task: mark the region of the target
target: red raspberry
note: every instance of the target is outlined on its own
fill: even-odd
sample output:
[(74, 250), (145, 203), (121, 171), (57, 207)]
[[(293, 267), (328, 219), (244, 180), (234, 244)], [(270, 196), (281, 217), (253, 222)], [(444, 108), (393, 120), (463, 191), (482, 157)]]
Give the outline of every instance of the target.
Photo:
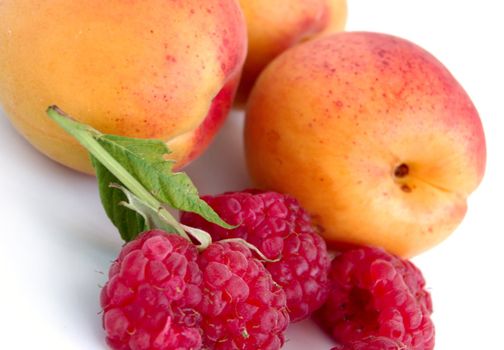
[(246, 191), (242, 192), (226, 193), (216, 196), (203, 196), (202, 198), (228, 223), (239, 226), (231, 231), (210, 223), (197, 215), (192, 213), (181, 213), (181, 222), (189, 226), (200, 228), (210, 233), (215, 241), (230, 238), (242, 238), (254, 245), (267, 257), (271, 259), (281, 258), (279, 262), (265, 263), (266, 268), (270, 271), (275, 281), (283, 287), (287, 295), (287, 303), (290, 317), (293, 322), (307, 318), (312, 312), (320, 307), (327, 297), (327, 274), (330, 264), (325, 243), (312, 225), (308, 215), (295, 199), (289, 196), (273, 192)]
[(400, 343), (389, 338), (383, 337), (370, 337), (362, 340), (355, 341), (345, 345), (338, 345), (330, 350), (407, 350), (407, 347)]
[(153, 230), (144, 233), (135, 240), (130, 242), (124, 246), (117, 259), (110, 268), (108, 281), (101, 291), (101, 305), (103, 309), (103, 326), (106, 332), (107, 342), (113, 349), (124, 350), (199, 349), (202, 343), (201, 334), (201, 316), (195, 309), (202, 299), (201, 287), (202, 277), (197, 262), (197, 249), (184, 238), (157, 230)]
[(284, 342), (284, 332), (288, 325), (289, 319), (286, 306), (286, 299), (284, 290), (273, 282), (270, 274), (258, 260), (253, 257), (251, 251), (241, 243), (231, 242), (217, 242), (212, 244), (201, 253), (198, 261), (203, 275), (203, 299), (198, 308), (203, 318), (202, 326), (205, 347), (210, 349), (225, 350), (273, 350), (280, 349)]
[(328, 300), (319, 311), (316, 316), (321, 326), (331, 333), (338, 342), (344, 344), (350, 344), (354, 341), (354, 346), (347, 349), (361, 349), (360, 342), (377, 337), (386, 337), (411, 350), (429, 350), (434, 348), (434, 327), (430, 317), (432, 310), (432, 305), (429, 293), (424, 289), (425, 282), (421, 273), (412, 263), (391, 255), (380, 249), (365, 247), (344, 252), (333, 259), (329, 275), (330, 289)]

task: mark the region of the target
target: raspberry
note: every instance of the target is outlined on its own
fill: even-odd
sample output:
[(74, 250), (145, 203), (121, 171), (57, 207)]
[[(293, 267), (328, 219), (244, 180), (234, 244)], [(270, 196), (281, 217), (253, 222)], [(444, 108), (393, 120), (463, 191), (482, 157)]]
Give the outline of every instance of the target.
[(328, 300), (317, 313), (316, 318), (324, 329), (331, 333), (337, 342), (349, 346), (343, 349), (363, 349), (360, 343), (375, 337), (385, 337), (410, 350), (429, 350), (434, 348), (434, 327), (430, 318), (432, 307), (430, 295), (424, 288), (425, 282), (421, 273), (412, 263), (391, 255), (380, 249), (364, 247), (345, 252), (335, 257), (331, 265), (329, 276), (330, 290)]
[(199, 349), (202, 343), (201, 334), (201, 316), (195, 309), (202, 299), (201, 287), (202, 277), (197, 262), (197, 249), (184, 238), (157, 230), (153, 230), (144, 233), (135, 240), (130, 242), (123, 247), (117, 259), (110, 267), (109, 280), (103, 288), (101, 294), (101, 305), (103, 309), (103, 326), (105, 330), (108, 344), (114, 349), (129, 350)]
[(231, 192), (216, 196), (203, 196), (202, 198), (228, 223), (239, 226), (231, 231), (206, 221), (198, 215), (191, 213), (181, 213), (181, 222), (189, 226), (200, 228), (210, 233), (214, 240), (218, 240), (230, 238), (242, 238), (254, 245), (267, 257), (271, 259), (282, 258), (278, 262), (264, 263), (276, 282), (283, 287), (287, 295), (287, 303), (290, 317), (293, 322), (307, 318), (312, 312), (320, 307), (327, 297), (327, 274), (330, 264), (325, 243), (312, 225), (309, 216), (294, 198), (278, 193), (249, 190), (242, 192)]
[(284, 290), (273, 282), (270, 274), (258, 260), (252, 257), (252, 253), (245, 245), (235, 242), (217, 242), (212, 244), (200, 254), (198, 261), (203, 275), (203, 299), (198, 308), (203, 318), (202, 326), (203, 330), (203, 341), (205, 348), (221, 350), (250, 349), (273, 350), (280, 349), (284, 342), (284, 332), (288, 325), (289, 319), (286, 306), (286, 299)]
[(407, 348), (402, 344), (389, 338), (383, 337), (370, 337), (362, 340), (355, 341), (345, 345), (340, 345), (333, 348), (330, 350), (406, 350)]

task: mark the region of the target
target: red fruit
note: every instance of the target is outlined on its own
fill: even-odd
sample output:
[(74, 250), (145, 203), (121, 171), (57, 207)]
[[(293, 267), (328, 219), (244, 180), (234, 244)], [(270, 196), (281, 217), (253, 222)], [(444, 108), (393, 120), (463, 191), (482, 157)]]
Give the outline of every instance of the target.
[(284, 342), (284, 333), (289, 321), (286, 305), (286, 299), (284, 290), (273, 282), (270, 274), (258, 260), (253, 257), (251, 251), (241, 243), (231, 242), (217, 242), (212, 244), (200, 254), (198, 261), (203, 275), (203, 299), (198, 308), (203, 318), (202, 326), (203, 330), (203, 343), (205, 348), (221, 350), (273, 350), (280, 349)]
[(430, 317), (432, 310), (432, 305), (430, 295), (425, 289), (425, 282), (421, 273), (412, 263), (391, 255), (380, 249), (364, 247), (339, 254), (333, 261), (329, 275), (330, 287), (328, 300), (317, 313), (316, 317), (322, 327), (332, 334), (339, 343), (347, 345), (347, 349), (361, 349), (360, 344), (364, 341), (378, 337), (388, 338), (409, 350), (429, 350), (434, 348), (434, 327)]
[(383, 337), (371, 337), (361, 340), (355, 341), (345, 345), (338, 345), (330, 350), (407, 350), (408, 348), (404, 345), (393, 340), (389, 338)]
[(202, 277), (197, 262), (197, 249), (184, 238), (157, 230), (153, 230), (144, 233), (135, 240), (130, 242), (124, 246), (117, 259), (110, 268), (108, 281), (101, 291), (101, 305), (103, 309), (103, 326), (105, 330), (108, 344), (115, 350), (157, 350), (180, 349), (200, 349), (202, 344), (201, 333), (201, 316), (195, 309), (202, 299), (201, 287)]
[(276, 282), (283, 287), (287, 295), (287, 304), (291, 321), (297, 321), (307, 318), (312, 312), (320, 307), (327, 297), (327, 274), (330, 262), (324, 240), (317, 233), (311, 223), (308, 215), (295, 199), (289, 196), (273, 192), (246, 191), (242, 192), (227, 193), (216, 196), (206, 196), (202, 197), (227, 223), (240, 226), (232, 230), (228, 230), (208, 222), (194, 213), (181, 213), (181, 222), (189, 226), (200, 228), (210, 233), (215, 241), (228, 238), (242, 238), (254, 245), (267, 257), (271, 259), (281, 258), (279, 262), (264, 263)]

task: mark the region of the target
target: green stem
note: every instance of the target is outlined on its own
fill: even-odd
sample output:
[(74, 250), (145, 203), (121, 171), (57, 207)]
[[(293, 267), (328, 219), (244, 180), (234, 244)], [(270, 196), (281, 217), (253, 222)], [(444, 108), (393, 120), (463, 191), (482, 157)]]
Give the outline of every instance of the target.
[(80, 124), (64, 113), (56, 106), (50, 106), (47, 111), (48, 116), (59, 124), (63, 129), (79, 141), (79, 143), (116, 177), (125, 187), (139, 198), (144, 201), (152, 207), (159, 208), (159, 215), (176, 230), (179, 235), (190, 241), (189, 237), (178, 221), (172, 216), (150, 192), (145, 189), (143, 185), (124, 169), (124, 167), (105, 150), (96, 139), (102, 135), (100, 132), (88, 126)]

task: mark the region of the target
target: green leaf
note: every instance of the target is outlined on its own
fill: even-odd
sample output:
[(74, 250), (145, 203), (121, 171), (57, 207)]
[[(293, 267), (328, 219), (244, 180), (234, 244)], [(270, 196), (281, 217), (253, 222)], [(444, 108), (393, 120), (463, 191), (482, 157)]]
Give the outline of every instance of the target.
[(169, 151), (165, 143), (159, 140), (143, 139), (136, 139), (112, 135), (104, 135), (97, 138), (101, 146), (105, 149), (146, 188), (161, 202), (166, 203), (179, 210), (197, 213), (208, 221), (229, 229), (234, 227), (224, 222), (212, 208), (200, 198), (196, 188), (187, 174), (180, 172), (174, 174), (173, 169), (174, 161), (165, 158)]
[(167, 221), (159, 214), (160, 208), (155, 208), (151, 207), (137, 197), (135, 195), (119, 184), (113, 183), (108, 187), (120, 190), (128, 200), (119, 202), (120, 206), (126, 208), (135, 212), (142, 218), (142, 222), (144, 226), (144, 230), (154, 229), (154, 228), (163, 230), (167, 232), (174, 232), (175, 230), (171, 224)]
[[(209, 221), (226, 228), (235, 228), (222, 220), (214, 210), (199, 197), (197, 190), (190, 179), (185, 173), (173, 173), (173, 162), (165, 159), (169, 151), (165, 143), (159, 140), (139, 139), (103, 134), (89, 126), (76, 121), (68, 116), (57, 107), (53, 106), (48, 108), (48, 115), (70, 134), (78, 140), (91, 154), (96, 171), (102, 203), (109, 217), (119, 230), (123, 238), (127, 241), (132, 240), (150, 224), (139, 212), (120, 204), (130, 199), (125, 192), (119, 189), (110, 187), (111, 182), (125, 188), (135, 196), (135, 200), (143, 203), (144, 207), (154, 209), (162, 222), (170, 226), (178, 234), (190, 240), (184, 228), (174, 218), (164, 206), (168, 205), (176, 209), (196, 213)], [(137, 202), (133, 207), (139, 207)], [(207, 239), (203, 237), (200, 243)]]
[[(167, 232), (173, 232), (174, 230), (170, 223), (164, 220), (163, 216), (158, 213), (166, 208), (154, 208), (147, 205), (124, 187), (113, 183), (110, 187), (119, 189), (123, 192), (127, 199), (127, 202), (124, 201), (119, 204), (134, 211), (142, 217), (147, 229), (156, 228), (161, 229)], [(184, 230), (199, 242), (198, 247), (203, 249), (209, 246), (213, 242), (210, 234), (202, 230), (181, 224)]]
[(128, 200), (125, 194), (121, 191), (112, 187), (111, 184), (120, 184), (119, 180), (98, 161), (92, 155), (91, 158), (94, 166), (98, 183), (100, 198), (107, 215), (116, 227), (121, 235), (122, 239), (128, 242), (136, 237), (139, 233), (149, 229), (143, 217), (139, 214), (134, 212), (129, 208), (119, 204)]

